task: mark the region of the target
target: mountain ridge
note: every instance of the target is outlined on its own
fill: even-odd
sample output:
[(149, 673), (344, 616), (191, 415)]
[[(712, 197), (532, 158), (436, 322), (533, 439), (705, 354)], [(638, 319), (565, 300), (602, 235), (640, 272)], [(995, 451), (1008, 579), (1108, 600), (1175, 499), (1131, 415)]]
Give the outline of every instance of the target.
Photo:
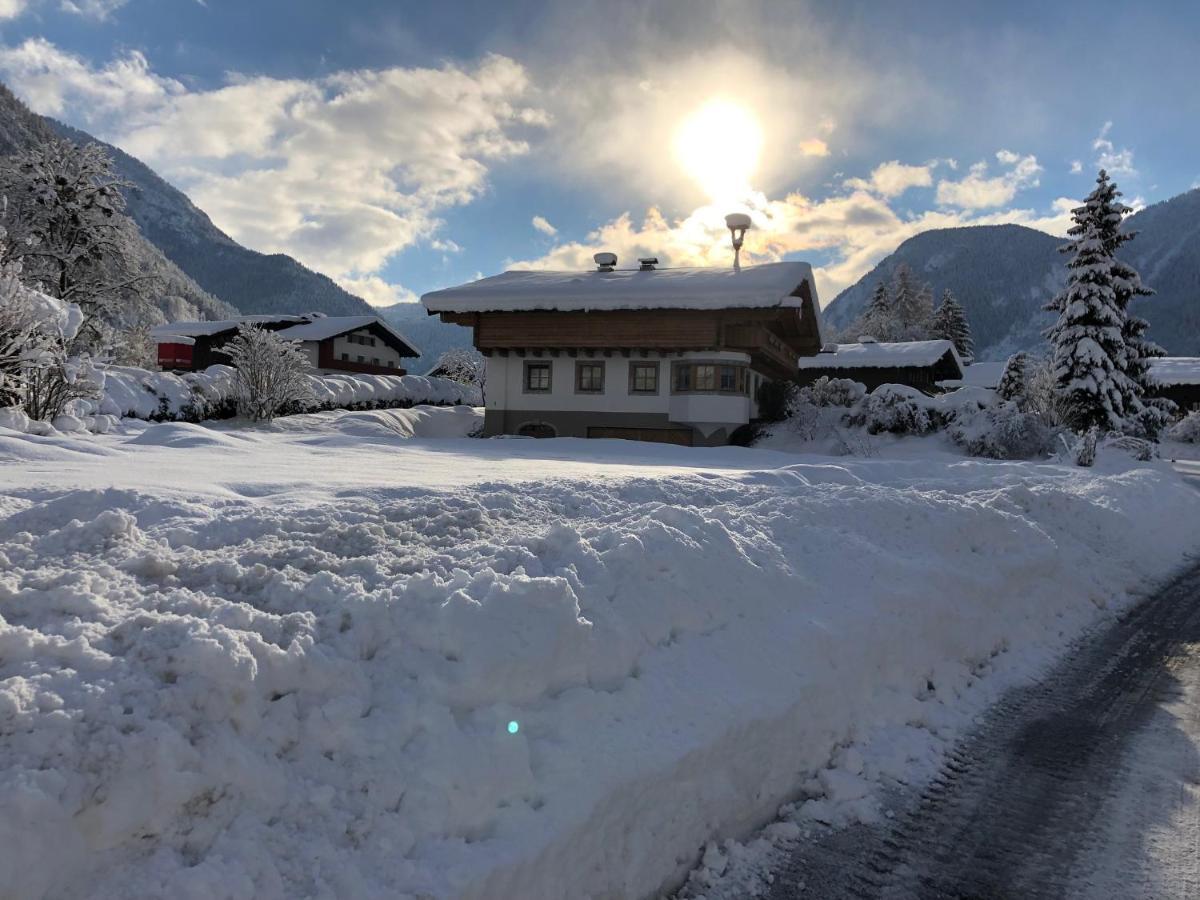
[[(936, 299), (948, 287), (963, 306), (972, 327), (978, 360), (1001, 360), (1017, 350), (1034, 350), (1043, 344), (1042, 332), (1052, 323), (1052, 315), (1041, 309), (1067, 281), (1067, 257), (1059, 252), (1066, 239), (1012, 223), (929, 230), (909, 238), (851, 287), (844, 290), (822, 311), (825, 322), (838, 332), (849, 328), (867, 304), (872, 289), (881, 280), (889, 280), (899, 263), (907, 263), (919, 279), (930, 283)], [(1150, 321), (1149, 336), (1173, 355), (1200, 355), (1200, 190), (1192, 190), (1139, 211), (1126, 220), (1126, 227), (1139, 234), (1122, 248), (1122, 258), (1137, 269), (1156, 295), (1135, 301), (1134, 312)]]

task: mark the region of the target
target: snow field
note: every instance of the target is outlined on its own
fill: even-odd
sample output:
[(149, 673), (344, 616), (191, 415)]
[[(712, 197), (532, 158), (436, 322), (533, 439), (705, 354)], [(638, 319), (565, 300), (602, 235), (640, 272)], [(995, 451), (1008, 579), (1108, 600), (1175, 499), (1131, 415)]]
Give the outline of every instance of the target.
[[(539, 481), (510, 481), (482, 450), (500, 445), (525, 454), (535, 442), (461, 442), (495, 480), (443, 490), (381, 478), (317, 495), (301, 482), (260, 497), (216, 494), (204, 488), (62, 489), (5, 464), (0, 483), (0, 808), (0, 880), (15, 897), (395, 897), (643, 897), (680, 880), (710, 838), (744, 834), (802, 795), (837, 809), (863, 803), (872, 781), (920, 764), (925, 744), (893, 742), (891, 760), (859, 758), (853, 742), (886, 728), (946, 730), (978, 678), (997, 666), (1015, 674), (1038, 666), (1108, 607), (1180, 563), (1200, 525), (1200, 498), (1161, 463), (1082, 470), (1024, 463), (833, 460), (748, 472), (629, 475), (563, 479), (554, 460), (538, 460)], [(391, 426), (400, 412), (340, 414), (336, 428), (354, 447), (323, 439), (312, 456), (331, 470), (399, 457), (419, 445)], [(185, 439), (197, 472), (220, 463), (244, 434), (170, 423), (148, 443)], [(117, 452), (107, 435), (90, 463), (100, 475)], [(292, 435), (252, 430), (262, 455)], [(612, 458), (642, 459), (646, 449), (613, 443)], [(699, 466), (731, 455), (699, 451), (678, 458)], [(48, 445), (27, 437), (30, 473)], [(777, 460), (779, 455), (741, 451), (739, 459)]]

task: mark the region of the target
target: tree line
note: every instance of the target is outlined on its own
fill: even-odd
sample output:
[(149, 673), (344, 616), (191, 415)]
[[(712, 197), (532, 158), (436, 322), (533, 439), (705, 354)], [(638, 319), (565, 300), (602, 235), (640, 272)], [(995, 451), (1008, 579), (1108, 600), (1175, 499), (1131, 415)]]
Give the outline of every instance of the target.
[(969, 364), (974, 358), (974, 343), (964, 309), (948, 288), (944, 290), (940, 304), (935, 309), (932, 288), (928, 282), (920, 282), (906, 263), (899, 263), (890, 280), (877, 282), (864, 313), (845, 331), (845, 338), (849, 341), (868, 336), (878, 341), (897, 342), (943, 339), (951, 341), (964, 362)]

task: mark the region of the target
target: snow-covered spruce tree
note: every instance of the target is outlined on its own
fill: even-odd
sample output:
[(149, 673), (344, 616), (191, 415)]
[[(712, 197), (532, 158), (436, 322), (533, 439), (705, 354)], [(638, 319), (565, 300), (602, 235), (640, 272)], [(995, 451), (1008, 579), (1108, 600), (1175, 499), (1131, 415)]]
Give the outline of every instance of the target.
[(239, 327), (237, 336), (225, 346), (235, 370), (234, 387), (238, 413), (252, 421), (269, 421), (282, 411), (309, 400), (312, 396), (309, 378), (310, 364), (298, 344), (280, 338), (277, 334), (257, 326), (244, 324)]
[(1123, 369), (1138, 388), (1138, 396), (1127, 416), (1130, 432), (1154, 439), (1175, 413), (1175, 405), (1168, 400), (1146, 396), (1153, 388), (1149, 360), (1165, 355), (1165, 350), (1146, 337), (1148, 322), (1130, 311), (1131, 303), (1138, 297), (1152, 296), (1154, 291), (1143, 285), (1137, 270), (1116, 257), (1119, 249), (1138, 233), (1121, 229), (1122, 220), (1133, 211), (1119, 200), (1122, 194), (1103, 168), (1095, 179), (1097, 186), (1085, 200), (1084, 205), (1095, 222), (1107, 253), (1112, 257), (1113, 286), (1118, 305), (1124, 317), (1122, 333), (1127, 348)]
[(896, 323), (896, 335), (893, 340), (922, 340), (928, 337), (930, 321), (933, 314), (933, 304), (932, 291), (927, 283), (919, 283), (915, 275), (906, 263), (900, 263), (893, 274), (891, 294), (893, 312)]
[(1124, 337), (1125, 317), (1114, 286), (1114, 261), (1105, 243), (1098, 215), (1098, 207), (1085, 205), (1073, 210), (1074, 225), (1068, 232), (1072, 239), (1062, 250), (1075, 254), (1068, 264), (1069, 273), (1067, 287), (1045, 307), (1058, 313), (1058, 321), (1045, 333), (1050, 342), (1055, 376), (1059, 391), (1071, 410), (1071, 426), (1082, 432), (1095, 427), (1122, 432), (1131, 426), (1127, 416), (1139, 411), (1140, 388), (1126, 373), (1128, 350)]
[(933, 338), (951, 340), (963, 361), (968, 364), (973, 361), (974, 344), (970, 328), (963, 309), (949, 289), (945, 289), (941, 303), (930, 320), (929, 335)]
[(98, 144), (79, 146), (69, 141), (54, 140), (0, 161), (0, 191), (8, 252), (22, 262), (25, 283), (35, 285), (51, 297), (78, 304), (83, 313), (83, 322), (73, 346), (93, 348), (102, 343), (109, 329), (122, 326), (122, 316), (149, 303), (137, 289), (148, 277), (137, 272), (132, 250), (136, 226), (123, 214), (124, 202), (121, 190), (129, 185), (116, 175), (111, 159)]
[(881, 341), (892, 341), (895, 330), (895, 318), (892, 306), (892, 299), (887, 285), (883, 280), (876, 284), (866, 308), (856, 321), (848, 329), (844, 336), (847, 342), (853, 342), (864, 336), (869, 336)]
[(997, 394), (1002, 400), (1015, 401), (1025, 396), (1026, 390), (1028, 357), (1025, 352), (1019, 351), (1008, 358), (996, 389)]

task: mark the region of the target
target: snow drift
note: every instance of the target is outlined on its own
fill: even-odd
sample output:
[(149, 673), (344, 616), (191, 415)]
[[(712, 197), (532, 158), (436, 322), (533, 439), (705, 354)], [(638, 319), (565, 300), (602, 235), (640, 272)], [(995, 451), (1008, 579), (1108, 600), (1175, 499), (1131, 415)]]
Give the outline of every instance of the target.
[[(511, 483), (502, 479), (454, 492), (376, 485), (321, 500), (300, 485), (263, 499), (130, 490), (60, 490), (22, 485), (5, 466), (0, 511), (0, 878), (12, 898), (71, 897), (635, 897), (646, 896), (683, 875), (707, 840), (762, 824), (856, 734), (893, 723), (936, 728), (943, 710), (1000, 659), (1025, 670), (1042, 662), (1128, 591), (1172, 570), (1200, 531), (1200, 498), (1162, 464), (1104, 471), (980, 461), (945, 463), (830, 460), (756, 472)], [(397, 454), (394, 442), (378, 449), (320, 447), (326, 466), (350, 466), (370, 452)], [(220, 460), (228, 448), (195, 446), (187, 452)], [(543, 452), (535, 442), (510, 442), (513, 454)], [(824, 778), (832, 801), (839, 796), (836, 771)]]

